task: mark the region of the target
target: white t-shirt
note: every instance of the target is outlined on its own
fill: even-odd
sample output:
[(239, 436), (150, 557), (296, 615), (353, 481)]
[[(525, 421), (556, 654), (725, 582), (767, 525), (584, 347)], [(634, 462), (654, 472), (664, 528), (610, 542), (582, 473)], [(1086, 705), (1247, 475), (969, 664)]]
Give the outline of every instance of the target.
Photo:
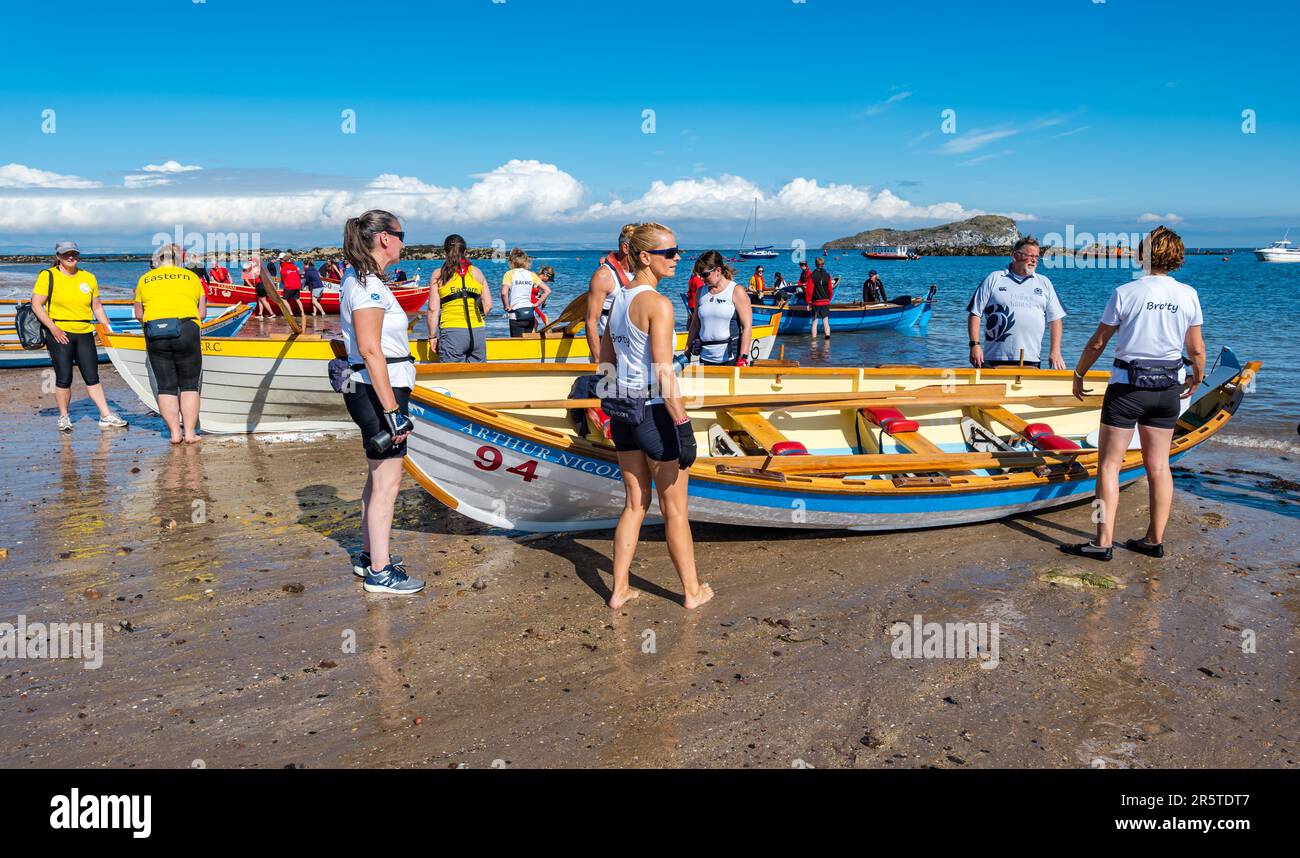
[(981, 283), (968, 304), (968, 313), (983, 319), (983, 350), (985, 359), (991, 361), (1017, 361), (1023, 349), (1024, 361), (1040, 362), (1042, 341), (1047, 325), (1065, 317), (1066, 313), (1049, 278), (1037, 272), (1021, 277), (1008, 268), (990, 273)]
[[(1119, 326), (1114, 338), (1115, 358), (1121, 360), (1175, 360), (1182, 357), (1187, 329), (1203, 324), (1202, 310), (1195, 289), (1167, 275), (1149, 275), (1115, 288), (1101, 317), (1102, 324)], [(1129, 383), (1128, 371), (1114, 367), (1111, 376), (1111, 383)], [(1186, 377), (1180, 369), (1180, 378)]]
[[(364, 286), (357, 278), (354, 269), (349, 266), (344, 273), (340, 291), (340, 308), (341, 330), (347, 350), (349, 363), (354, 365), (364, 363), (358, 348), (352, 316), (357, 309), (379, 308), (385, 311), (381, 335), (381, 347), (385, 357), (400, 357), (410, 355), (408, 336), (408, 318), (388, 286), (374, 275), (366, 275)], [(414, 388), (415, 370), (413, 362), (388, 363), (388, 374), (391, 387)], [(371, 384), (368, 370), (354, 371), (353, 378), (360, 382)]]
[(510, 312), (509, 318), (515, 319), (514, 310), (532, 306), (532, 291), (534, 286), (541, 281), (534, 272), (524, 268), (515, 268), (504, 272), (502, 284), (509, 287), (508, 293), (509, 301), (507, 308)]

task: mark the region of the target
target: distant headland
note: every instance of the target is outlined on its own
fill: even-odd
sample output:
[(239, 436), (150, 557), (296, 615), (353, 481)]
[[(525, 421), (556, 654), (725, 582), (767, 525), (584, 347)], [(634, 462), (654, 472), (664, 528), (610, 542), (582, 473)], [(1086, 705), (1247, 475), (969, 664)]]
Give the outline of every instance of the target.
[(823, 247), (827, 250), (858, 249), (880, 246), (905, 246), (917, 253), (934, 256), (994, 256), (1007, 255), (1013, 245), (1021, 236), (1014, 219), (996, 215), (981, 215), (965, 220), (917, 230), (875, 229), (827, 242)]

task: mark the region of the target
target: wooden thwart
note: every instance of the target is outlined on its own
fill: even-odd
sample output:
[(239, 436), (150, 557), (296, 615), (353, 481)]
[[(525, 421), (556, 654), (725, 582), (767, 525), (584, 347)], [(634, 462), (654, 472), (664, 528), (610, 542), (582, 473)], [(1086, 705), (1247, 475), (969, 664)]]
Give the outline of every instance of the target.
[(1043, 451), (1016, 453), (888, 454), (820, 456), (791, 456), (777, 457), (755, 456), (699, 459), (697, 463), (706, 467), (753, 468), (775, 473), (815, 475), (819, 473), (883, 474), (940, 472), (949, 473), (969, 470), (1031, 468), (1071, 463), (1079, 459), (1091, 460), (1096, 457), (1097, 450)]

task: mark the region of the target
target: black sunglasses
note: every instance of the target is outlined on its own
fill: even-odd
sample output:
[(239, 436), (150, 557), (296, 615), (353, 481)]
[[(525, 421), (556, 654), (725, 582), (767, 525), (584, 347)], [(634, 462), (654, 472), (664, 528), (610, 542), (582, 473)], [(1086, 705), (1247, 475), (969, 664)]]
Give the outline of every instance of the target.
[(715, 267), (705, 270), (701, 270), (700, 275), (702, 279), (706, 279), (719, 269)]
[(644, 251), (650, 254), (662, 257), (667, 259), (671, 259), (681, 255), (681, 247), (671, 247), (673, 248), (661, 249), (655, 249)]
[(397, 238), (404, 243), (405, 239), (405, 231), (394, 230), (389, 229), (383, 231)]

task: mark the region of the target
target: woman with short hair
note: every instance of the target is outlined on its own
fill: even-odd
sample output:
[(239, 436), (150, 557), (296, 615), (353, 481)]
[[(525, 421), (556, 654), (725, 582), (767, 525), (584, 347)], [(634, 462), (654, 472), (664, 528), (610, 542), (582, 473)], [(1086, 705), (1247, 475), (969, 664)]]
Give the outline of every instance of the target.
[(671, 229), (655, 223), (641, 223), (628, 232), (627, 259), (633, 278), (625, 287), (616, 288), (601, 344), (600, 363), (614, 366), (616, 383), (601, 382), (613, 395), (602, 398), (625, 488), (625, 505), (615, 530), (613, 588), (608, 607), (616, 610), (640, 593), (630, 587), (630, 568), (639, 539), (639, 533), (652, 501), (651, 490), (657, 490), (670, 557), (682, 582), (686, 609), (699, 607), (714, 597), (710, 585), (698, 582), (688, 511), (688, 470), (696, 459), (697, 444), (678, 386), (674, 363), (674, 302), (656, 291), (660, 281), (673, 276), (681, 254)]
[(397, 218), (387, 211), (372, 210), (345, 222), (343, 245), (349, 267), (344, 271), (340, 294), (340, 323), (351, 373), (344, 387), (344, 399), (348, 412), (361, 431), (367, 462), (367, 477), (362, 496), (362, 551), (352, 558), (353, 573), (363, 577), (365, 592), (410, 596), (423, 590), (425, 582), (410, 578), (400, 560), (390, 554), (390, 535), (396, 499), (400, 488), (407, 436), (414, 427), (408, 415), (409, 397), (416, 378), (407, 335), (408, 317), (384, 280), (384, 272), (399, 259), (405, 235)]
[(169, 428), (171, 444), (199, 442), (198, 431), (202, 361), (200, 321), (206, 313), (206, 295), (201, 279), (184, 266), (185, 252), (173, 243), (157, 248), (152, 258), (153, 269), (139, 278), (134, 295), (134, 316), (142, 322), (148, 360), (154, 379), (159, 412)]
[(88, 394), (100, 413), (99, 428), (119, 428), (129, 425), (109, 409), (98, 372), (98, 354), (95, 341), (94, 324), (96, 320), (107, 326), (109, 322), (99, 296), (97, 281), (93, 274), (79, 268), (80, 252), (75, 242), (61, 241), (56, 244), (56, 265), (39, 273), (33, 286), (32, 311), (46, 329), (46, 344), (55, 376), (55, 399), (59, 414), (57, 429), (64, 432), (72, 431), (73, 426), (69, 411), (74, 364), (78, 369)]
[[(1069, 553), (1109, 562), (1119, 494), (1118, 476), (1136, 424), (1148, 484), (1149, 500), (1149, 524), (1143, 539), (1128, 539), (1124, 547), (1151, 557), (1164, 557), (1163, 536), (1172, 506), (1173, 484), (1168, 455), (1183, 400), (1198, 388), (1205, 376), (1205, 349), (1202, 333), (1202, 312), (1197, 291), (1168, 275), (1183, 265), (1185, 250), (1180, 236), (1161, 225), (1142, 241), (1138, 256), (1148, 274), (1114, 289), (1099, 325), (1083, 351), (1074, 374), (1074, 395), (1081, 399), (1088, 391), (1083, 387), (1084, 375), (1116, 337), (1115, 359), (1100, 415), (1099, 458), (1096, 495), (1102, 511), (1094, 541), (1065, 548)], [(1193, 371), (1189, 378), (1184, 368), (1184, 346)]]
[(503, 273), (501, 292), (504, 312), (509, 320), (510, 334), (512, 338), (519, 337), (536, 329), (536, 309), (533, 295), (542, 285), (540, 278), (530, 270), (532, 260), (524, 250), (517, 247), (508, 252), (509, 268)]

